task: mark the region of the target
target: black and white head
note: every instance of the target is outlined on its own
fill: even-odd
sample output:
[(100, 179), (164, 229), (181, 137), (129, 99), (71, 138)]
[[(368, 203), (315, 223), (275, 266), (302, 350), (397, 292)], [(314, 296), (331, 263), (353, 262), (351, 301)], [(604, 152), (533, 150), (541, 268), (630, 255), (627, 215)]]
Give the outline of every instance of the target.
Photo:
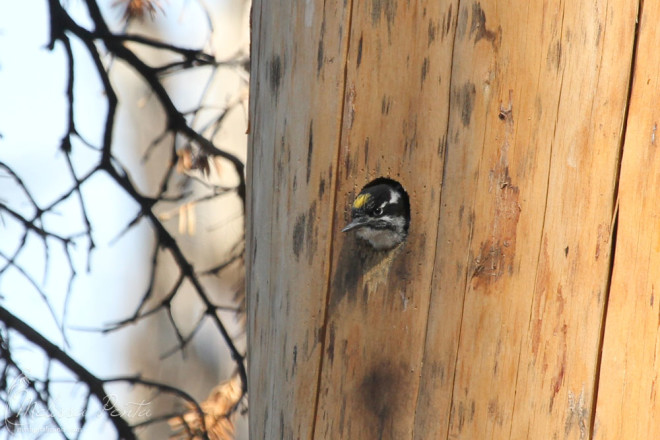
[(401, 243), (407, 238), (410, 221), (410, 209), (408, 196), (402, 185), (393, 180), (381, 177), (371, 182), (364, 187), (355, 199), (352, 205), (352, 221), (341, 232), (347, 232), (355, 229), (358, 237), (369, 242), (377, 250), (389, 250)]

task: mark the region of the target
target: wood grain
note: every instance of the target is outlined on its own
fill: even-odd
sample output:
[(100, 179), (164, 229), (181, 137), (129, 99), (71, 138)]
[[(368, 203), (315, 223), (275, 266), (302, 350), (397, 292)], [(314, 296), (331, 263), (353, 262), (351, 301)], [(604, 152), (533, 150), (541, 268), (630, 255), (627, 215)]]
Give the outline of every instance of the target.
[(398, 180), (406, 188), (411, 200), (411, 226), (408, 241), (390, 253), (377, 252), (358, 242), (354, 236), (337, 234), (333, 238), (333, 254), (326, 339), (315, 438), (398, 439), (409, 437), (414, 421), (428, 313), (442, 181), (442, 166), (446, 142), (453, 26), (457, 2), (361, 2), (353, 1), (337, 189), (338, 193), (335, 222), (339, 227), (348, 221), (348, 207), (362, 186), (376, 177), (387, 176)]
[[(583, 438), (588, 434), (599, 345), (600, 328), (609, 271), (609, 237), (617, 175), (619, 147), (631, 60), (621, 61), (621, 52), (631, 54), (634, 34), (634, 7), (622, 8), (614, 19), (610, 11), (586, 3), (532, 2), (461, 4), (453, 63), (449, 145), (447, 149), (434, 295), (430, 315), (444, 318), (429, 321), (423, 388), (433, 390), (420, 407), (416, 438)], [(473, 102), (469, 129), (465, 129), (465, 102)], [(450, 425), (430, 423), (434, 416)], [(442, 402), (440, 414), (434, 402)]]
[(257, 439), (311, 438), (313, 429), (316, 391), (320, 366), (330, 249), (330, 237), (334, 234), (335, 180), (339, 141), (346, 49), (348, 11), (340, 1), (312, 2), (280, 2), (270, 1), (254, 2), (252, 14), (252, 64), (250, 116), (249, 182), (246, 237), (250, 413), (250, 437)]
[[(655, 405), (655, 357), (659, 300), (654, 297), (656, 245), (655, 175), (655, 113), (647, 110), (658, 101), (656, 74), (660, 58), (649, 55), (660, 39), (653, 25), (641, 25), (638, 50), (634, 51), (638, 4), (619, 0), (604, 2), (545, 0), (460, 2), (456, 0), (406, 2), (397, 0), (276, 2), (254, 1), (253, 29), (247, 241), (250, 431), (252, 438), (381, 439), (542, 439), (645, 438), (658, 432), (652, 417), (632, 417), (645, 405)], [(412, 221), (408, 242), (388, 253), (377, 252), (340, 230), (349, 219), (348, 206), (363, 185), (381, 175), (399, 180), (411, 195)], [(635, 54), (645, 54), (635, 78), (629, 115), (630, 77)], [(618, 188), (621, 201), (618, 235), (613, 222)], [(642, 348), (624, 329), (634, 327), (648, 345)], [(644, 6), (648, 24), (660, 15), (657, 6)], [(608, 298), (615, 236), (616, 246), (612, 292)], [(627, 130), (620, 178), (619, 173), (624, 126)], [(636, 406), (620, 411), (631, 400)], [(601, 368), (600, 349), (605, 335)]]
[(660, 196), (660, 157), (657, 153), (656, 131), (660, 117), (660, 108), (657, 104), (660, 97), (660, 55), (657, 49), (660, 42), (660, 32), (655, 24), (660, 16), (660, 5), (656, 2), (645, 2), (640, 16), (639, 39), (621, 167), (617, 239), (612, 281), (605, 330), (594, 433), (593, 439), (660, 439), (660, 405), (657, 397), (660, 368), (658, 357), (660, 346), (660, 303), (656, 287), (660, 285), (660, 206), (657, 201)]

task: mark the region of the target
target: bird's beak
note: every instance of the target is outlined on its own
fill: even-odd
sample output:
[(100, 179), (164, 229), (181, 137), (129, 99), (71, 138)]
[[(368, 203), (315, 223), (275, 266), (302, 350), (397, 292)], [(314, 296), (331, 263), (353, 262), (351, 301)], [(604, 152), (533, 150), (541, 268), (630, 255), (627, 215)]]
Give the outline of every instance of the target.
[(347, 225), (342, 229), (342, 232), (346, 232), (365, 226), (367, 223), (367, 219), (364, 217), (359, 217), (355, 218)]

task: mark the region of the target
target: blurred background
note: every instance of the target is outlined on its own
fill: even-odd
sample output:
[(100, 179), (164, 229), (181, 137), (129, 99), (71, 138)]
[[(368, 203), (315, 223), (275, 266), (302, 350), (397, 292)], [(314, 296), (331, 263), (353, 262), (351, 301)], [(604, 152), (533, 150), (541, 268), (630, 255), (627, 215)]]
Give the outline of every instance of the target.
[[(99, 162), (99, 152), (85, 144), (101, 147), (108, 105), (101, 80), (85, 46), (71, 35), (74, 64), (74, 122), (81, 139), (73, 137), (69, 164), (59, 145), (67, 129), (67, 57), (62, 43), (49, 50), (50, 18), (48, 1), (0, 1), (0, 165), (0, 203), (27, 219), (35, 215), (30, 196), (39, 207), (57, 205), (42, 218), (43, 228), (73, 240), (67, 251), (57, 240), (47, 239), (48, 248), (36, 233), (25, 233), (25, 225), (0, 209), (0, 304), (44, 335), (99, 378), (136, 375), (182, 389), (200, 402), (206, 398), (214, 387), (231, 378), (237, 368), (217, 328), (208, 319), (196, 327), (206, 308), (185, 280), (172, 301), (170, 317), (165, 309), (111, 332), (114, 324), (133, 316), (152, 281), (153, 293), (144, 310), (164, 299), (176, 285), (179, 270), (168, 251), (157, 249), (154, 228), (144, 219), (132, 224), (141, 208), (109, 175), (98, 171), (80, 185), (80, 189), (56, 204), (75, 184), (70, 167), (78, 178), (89, 174)], [(217, 146), (246, 162), (249, 28), (249, 2), (242, 0), (166, 0), (150, 3), (155, 8), (141, 18), (125, 16), (128, 1), (97, 1), (112, 31), (143, 35), (180, 47), (200, 49), (222, 62), (161, 75), (161, 80), (180, 113)], [(196, 270), (202, 272), (231, 260), (224, 270), (199, 277), (214, 304), (224, 307), (218, 313), (241, 353), (245, 353), (245, 337), (241, 313), (236, 312), (243, 298), (242, 250), (243, 236), (243, 205), (233, 189), (239, 180), (233, 168), (222, 160), (210, 157), (208, 174), (184, 166), (181, 154), (179, 168), (168, 178), (172, 200), (158, 202), (153, 209)], [(148, 85), (128, 64), (108, 56), (102, 58), (119, 101), (113, 133), (113, 154), (143, 196), (156, 196), (172, 159), (172, 146), (184, 152), (185, 140), (166, 131), (165, 112)], [(29, 376), (53, 378), (50, 398), (62, 429), (75, 438), (87, 391), (70, 372), (49, 361), (44, 353), (16, 337), (12, 341), (13, 358)], [(107, 386), (115, 403), (132, 425), (185, 409), (183, 401), (142, 386), (119, 383)], [(87, 408), (86, 423), (79, 438), (114, 438), (115, 432), (98, 405)], [(129, 42), (125, 44), (149, 65), (167, 64), (173, 54)], [(69, 14), (83, 27), (92, 28), (83, 0), (62, 2)], [(173, 434), (165, 421), (138, 429), (139, 438), (162, 439)], [(9, 418), (25, 396), (9, 393), (0, 407), (0, 420)], [(37, 429), (45, 424), (13, 434), (18, 438), (62, 438), (61, 433)], [(242, 404), (236, 419), (237, 438), (247, 438), (245, 408)], [(184, 337), (196, 331), (182, 350), (177, 328)], [(85, 235), (89, 219), (91, 240)]]

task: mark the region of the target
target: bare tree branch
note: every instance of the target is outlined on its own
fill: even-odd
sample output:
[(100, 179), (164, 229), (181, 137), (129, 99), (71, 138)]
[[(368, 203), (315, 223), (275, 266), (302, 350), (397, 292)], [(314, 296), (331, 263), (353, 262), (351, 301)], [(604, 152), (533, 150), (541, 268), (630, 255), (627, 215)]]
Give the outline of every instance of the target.
[[(16, 249), (0, 253), (4, 263), (0, 269), (0, 276), (11, 268), (27, 280), (45, 303), (63, 335), (74, 281), (78, 270), (72, 256), (86, 255), (86, 270), (91, 271), (91, 256), (97, 245), (84, 191), (93, 175), (103, 174), (138, 205), (137, 212), (113, 242), (145, 220), (156, 237), (150, 260), (149, 281), (132, 315), (100, 330), (104, 333), (118, 330), (164, 311), (176, 337), (176, 346), (163, 356), (184, 350), (207, 321), (212, 321), (235, 363), (236, 376), (231, 389), (240, 391), (227, 412), (213, 417), (231, 417), (247, 394), (247, 378), (244, 355), (240, 352), (220, 316), (220, 312), (242, 310), (215, 303), (200, 280), (202, 276), (218, 275), (243, 258), (242, 239), (223, 262), (203, 271), (198, 270), (155, 211), (160, 202), (185, 202), (192, 206), (235, 192), (241, 200), (244, 214), (246, 191), (244, 162), (235, 155), (217, 147), (213, 141), (230, 111), (241, 104), (243, 98), (234, 99), (208, 121), (199, 121), (203, 109), (205, 117), (211, 107), (204, 106), (204, 99), (219, 69), (242, 69), (248, 57), (239, 54), (220, 61), (204, 50), (185, 48), (133, 33), (111, 31), (95, 0), (83, 0), (92, 24), (89, 29), (78, 23), (67, 10), (66, 2), (47, 0), (50, 16), (50, 34), (47, 47), (52, 50), (59, 44), (63, 48), (66, 70), (65, 94), (66, 98), (65, 131), (59, 141), (59, 151), (63, 154), (66, 172), (72, 183), (63, 193), (42, 206), (38, 204), (20, 176), (7, 164), (0, 162), (0, 170), (13, 180), (31, 211), (27, 213), (0, 201), (0, 216), (10, 219), (23, 228)], [(116, 428), (118, 438), (135, 438), (135, 428), (179, 416), (191, 438), (208, 438), (205, 422), (208, 416), (188, 394), (173, 387), (135, 377), (125, 377), (108, 380), (100, 379), (74, 361), (68, 354), (4, 308), (0, 307), (0, 321), (43, 351), (50, 363), (57, 362), (77, 376), (88, 387), (88, 395), (81, 401), (83, 410), (77, 421), (80, 430), (90, 421), (86, 413), (94, 399), (100, 402), (106, 415)], [(110, 73), (113, 60), (120, 60), (136, 72), (157, 99), (166, 116), (166, 127), (148, 147), (142, 158), (145, 162), (157, 148), (165, 148), (169, 157), (155, 194), (140, 190), (114, 151), (114, 131), (119, 101)], [(131, 426), (121, 417), (111, 402), (107, 406), (105, 385), (121, 381), (134, 385), (147, 386), (175, 396), (187, 403), (195, 414), (193, 423), (189, 424), (190, 412), (163, 416)], [(106, 103), (100, 145), (95, 145), (82, 138), (77, 128), (74, 103), (76, 96), (76, 42), (80, 43), (89, 56), (102, 87)], [(70, 272), (61, 318), (57, 316), (45, 290), (17, 261), (28, 245), (28, 237), (37, 236), (45, 254), (44, 279), (49, 266), (50, 250), (54, 243), (62, 247)], [(163, 76), (199, 67), (212, 70), (197, 107), (189, 112), (179, 111), (162, 81)], [(199, 169), (204, 173), (209, 171), (209, 159), (220, 158), (230, 163), (239, 183), (233, 186), (212, 185), (189, 176), (187, 182), (203, 188), (204, 194), (194, 196), (192, 191), (180, 189), (170, 191), (175, 173)], [(190, 331), (182, 331), (173, 311), (174, 298), (190, 293), (189, 285), (204, 308)], [(75, 203), (83, 223), (79, 231), (63, 233), (51, 228), (49, 220), (65, 202)], [(153, 299), (160, 252), (169, 254), (178, 269), (178, 274), (163, 298)], [(9, 342), (0, 340), (0, 356), (4, 362), (0, 377), (0, 395), (10, 370), (20, 371), (19, 365), (12, 360)], [(49, 372), (44, 380), (32, 380), (28, 386), (37, 395), (35, 403), (48, 408), (51, 400)], [(133, 49), (140, 46), (161, 51), (175, 58), (158, 66), (149, 66)], [(76, 151), (82, 146), (90, 149), (99, 157), (88, 171), (81, 173), (74, 167)], [(183, 147), (176, 147), (182, 136), (185, 140)], [(182, 167), (183, 155), (190, 163)], [(63, 427), (57, 426), (65, 439)], [(210, 14), (206, 11), (211, 30)]]
[(77, 362), (61, 349), (49, 341), (29, 325), (15, 316), (0, 305), (0, 320), (9, 328), (13, 329), (19, 333), (26, 339), (44, 351), (47, 355), (49, 359), (53, 359), (57, 361), (74, 374), (87, 386), (90, 392), (101, 404), (105, 413), (115, 428), (118, 438), (129, 440), (136, 438), (132, 429), (128, 423), (120, 416), (120, 412), (114, 405), (104, 388), (104, 382), (90, 372)]

